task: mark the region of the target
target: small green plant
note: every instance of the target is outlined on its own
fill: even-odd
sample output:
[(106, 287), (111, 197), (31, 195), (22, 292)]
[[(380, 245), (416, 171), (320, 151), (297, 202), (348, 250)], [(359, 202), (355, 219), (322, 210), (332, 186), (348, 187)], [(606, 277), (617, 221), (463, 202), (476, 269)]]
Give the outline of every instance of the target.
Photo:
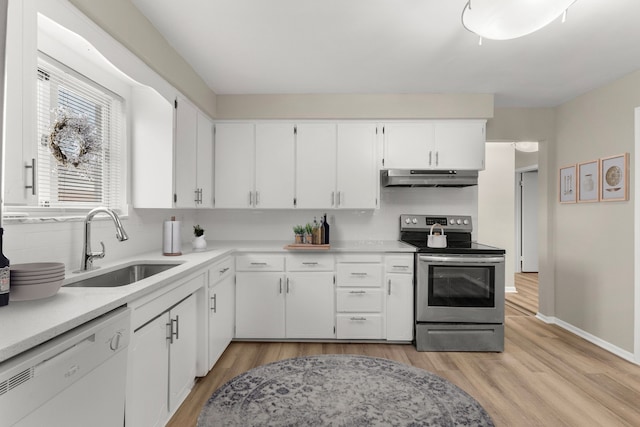
[(313, 232), (313, 228), (312, 224), (308, 223), (305, 226), (305, 228), (306, 234), (311, 235)]
[(199, 237), (204, 235), (204, 229), (199, 226), (201, 225), (194, 225), (193, 227), (194, 235), (195, 237)]
[(297, 235), (304, 235), (305, 233), (305, 227), (301, 225), (297, 225), (293, 227), (294, 234)]

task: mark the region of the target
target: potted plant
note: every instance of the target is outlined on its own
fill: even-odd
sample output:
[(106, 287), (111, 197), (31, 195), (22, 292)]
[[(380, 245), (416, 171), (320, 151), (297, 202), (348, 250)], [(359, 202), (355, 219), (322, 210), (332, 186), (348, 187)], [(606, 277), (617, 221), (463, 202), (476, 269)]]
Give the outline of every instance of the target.
[(295, 242), (296, 244), (300, 244), (304, 243), (304, 241), (305, 227), (301, 225), (297, 225), (293, 227), (293, 229), (295, 236)]
[(202, 250), (206, 249), (207, 245), (205, 238), (204, 233), (205, 230), (198, 225), (194, 225), (193, 228), (194, 238), (192, 242), (192, 246), (194, 250)]
[(305, 226), (305, 243), (310, 244), (314, 243), (313, 242), (313, 237), (312, 239), (313, 233), (313, 226), (309, 223), (308, 222)]

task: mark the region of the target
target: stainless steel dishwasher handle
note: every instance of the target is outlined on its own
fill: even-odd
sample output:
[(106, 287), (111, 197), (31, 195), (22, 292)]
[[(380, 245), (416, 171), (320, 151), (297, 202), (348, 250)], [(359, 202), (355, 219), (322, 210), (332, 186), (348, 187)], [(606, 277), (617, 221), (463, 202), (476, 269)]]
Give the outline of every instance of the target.
[(462, 263), (467, 264), (496, 264), (504, 262), (504, 257), (465, 257), (448, 256), (428, 255), (419, 255), (419, 261), (424, 262), (442, 262), (460, 264)]

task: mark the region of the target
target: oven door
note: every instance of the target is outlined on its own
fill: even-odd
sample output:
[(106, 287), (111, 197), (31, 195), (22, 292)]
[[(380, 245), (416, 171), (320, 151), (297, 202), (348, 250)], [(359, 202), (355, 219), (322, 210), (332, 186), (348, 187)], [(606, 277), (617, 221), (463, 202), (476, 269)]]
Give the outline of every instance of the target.
[(505, 289), (504, 256), (496, 255), (456, 255), (452, 254), (424, 255), (417, 254), (416, 267), (417, 271), (416, 304), (416, 322), (491, 323), (504, 323), (504, 295)]

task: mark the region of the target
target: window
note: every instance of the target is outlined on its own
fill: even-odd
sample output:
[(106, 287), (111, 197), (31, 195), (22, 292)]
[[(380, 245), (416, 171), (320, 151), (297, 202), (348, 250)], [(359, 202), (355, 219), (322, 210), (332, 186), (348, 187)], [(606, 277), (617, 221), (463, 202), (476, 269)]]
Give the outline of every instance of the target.
[[(38, 206), (59, 209), (105, 206), (114, 209), (123, 208), (122, 151), (124, 129), (123, 118), (124, 101), (121, 97), (43, 54), (38, 59), (37, 82), (37, 108), (38, 150), (37, 183)], [(51, 145), (55, 124), (56, 130), (64, 128), (61, 116), (76, 120), (68, 123), (81, 126), (67, 128), (71, 136), (86, 142), (88, 134), (96, 149), (89, 155), (83, 155), (81, 163), (67, 162), (65, 156), (53, 156)], [(65, 159), (66, 166), (59, 160)]]

